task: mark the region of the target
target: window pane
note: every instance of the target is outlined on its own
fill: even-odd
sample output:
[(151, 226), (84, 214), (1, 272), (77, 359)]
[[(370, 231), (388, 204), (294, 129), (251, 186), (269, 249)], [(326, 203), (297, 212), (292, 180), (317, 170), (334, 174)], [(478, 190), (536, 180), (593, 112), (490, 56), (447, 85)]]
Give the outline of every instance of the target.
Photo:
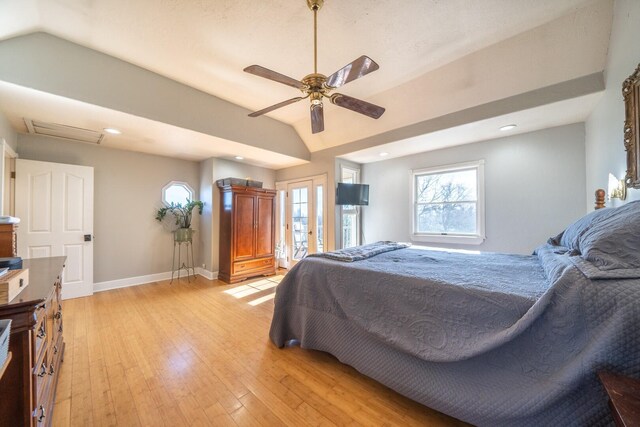
[(357, 214), (353, 213), (343, 213), (343, 228), (342, 232), (343, 240), (343, 248), (353, 247), (357, 245)]
[(323, 186), (319, 184), (316, 188), (316, 248), (316, 252), (324, 252), (323, 241), (324, 232), (323, 227)]
[(477, 201), (477, 173), (476, 169), (472, 169), (434, 174), (416, 175), (416, 202), (421, 203), (439, 203), (446, 202)]
[(307, 255), (308, 247), (308, 215), (309, 217), (307, 198), (307, 188), (302, 188), (292, 190), (293, 196), (292, 210), (293, 216), (292, 233), (293, 249), (293, 259), (298, 260), (303, 258)]
[(165, 189), (164, 194), (164, 201), (168, 204), (174, 203), (177, 204), (179, 203), (183, 205), (187, 203), (187, 199), (193, 199), (193, 195), (191, 191), (182, 184), (173, 184)]
[(419, 233), (445, 233), (468, 234), (476, 234), (476, 220), (477, 208), (476, 203), (441, 203), (437, 204), (416, 204), (416, 231)]

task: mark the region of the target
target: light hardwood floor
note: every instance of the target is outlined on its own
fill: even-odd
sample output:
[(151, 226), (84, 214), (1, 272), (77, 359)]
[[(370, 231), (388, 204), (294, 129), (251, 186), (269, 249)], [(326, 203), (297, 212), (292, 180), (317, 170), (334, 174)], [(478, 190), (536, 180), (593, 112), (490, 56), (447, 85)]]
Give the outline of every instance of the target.
[(53, 423), (54, 427), (104, 425), (135, 426), (191, 426), (196, 425), (219, 426), (300, 426), (361, 425), (442, 426), (463, 425), (457, 421), (414, 402), (366, 377), (327, 354), (298, 348), (277, 349), (268, 339), (275, 287), (279, 276), (230, 285), (200, 277), (190, 283), (184, 280), (171, 284), (167, 281), (99, 293), (91, 297), (70, 300), (63, 302), (66, 349), (57, 391)]

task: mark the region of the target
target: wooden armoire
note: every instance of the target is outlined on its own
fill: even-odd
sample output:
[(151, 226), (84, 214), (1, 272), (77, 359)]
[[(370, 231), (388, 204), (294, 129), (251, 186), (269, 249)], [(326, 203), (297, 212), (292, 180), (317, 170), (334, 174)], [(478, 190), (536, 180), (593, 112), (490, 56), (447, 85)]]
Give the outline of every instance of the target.
[(232, 185), (225, 185), (219, 182), (220, 198), (219, 269), (218, 279), (228, 283), (235, 283), (254, 276), (275, 274), (276, 269), (275, 260), (275, 190), (244, 186)]

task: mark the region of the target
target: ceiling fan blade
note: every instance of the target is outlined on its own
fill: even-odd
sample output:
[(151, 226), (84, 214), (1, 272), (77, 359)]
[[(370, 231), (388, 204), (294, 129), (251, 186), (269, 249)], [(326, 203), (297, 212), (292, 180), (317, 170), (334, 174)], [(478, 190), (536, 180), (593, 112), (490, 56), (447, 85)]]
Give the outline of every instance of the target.
[(324, 129), (323, 105), (321, 104), (313, 105), (312, 103), (311, 108), (311, 115), (312, 133), (315, 134), (323, 131)]
[(296, 97), (279, 103), (258, 111), (249, 114), (249, 117), (257, 117), (277, 109), (304, 99), (304, 97)]
[(306, 86), (301, 82), (292, 78), (274, 71), (258, 65), (252, 65), (245, 68), (244, 71), (248, 73), (252, 74), (275, 81), (295, 88), (302, 89)]
[(354, 111), (372, 118), (377, 119), (385, 112), (385, 108), (351, 97), (337, 93), (331, 96), (331, 102), (336, 105)]
[(337, 88), (349, 82), (364, 76), (379, 69), (379, 65), (369, 57), (363, 55), (334, 73), (327, 78), (326, 85), (333, 88)]

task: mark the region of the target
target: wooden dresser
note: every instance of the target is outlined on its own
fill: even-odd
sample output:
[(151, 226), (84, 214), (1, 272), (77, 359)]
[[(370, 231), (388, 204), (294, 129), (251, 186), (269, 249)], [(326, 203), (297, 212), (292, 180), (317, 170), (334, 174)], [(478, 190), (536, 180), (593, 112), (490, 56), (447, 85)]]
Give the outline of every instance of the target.
[(63, 327), (61, 299), (61, 277), (66, 257), (52, 257), (27, 260), (23, 260), (23, 268), (29, 268), (29, 285), (15, 298), (7, 304), (0, 305), (0, 319), (12, 319), (9, 351), (12, 353), (12, 360), (0, 381), (0, 426), (47, 426), (51, 425), (58, 375), (64, 352)]
[(276, 191), (262, 188), (218, 184), (221, 197), (220, 209), (219, 260), (219, 279), (228, 283), (235, 283), (254, 276), (275, 274), (275, 199)]

